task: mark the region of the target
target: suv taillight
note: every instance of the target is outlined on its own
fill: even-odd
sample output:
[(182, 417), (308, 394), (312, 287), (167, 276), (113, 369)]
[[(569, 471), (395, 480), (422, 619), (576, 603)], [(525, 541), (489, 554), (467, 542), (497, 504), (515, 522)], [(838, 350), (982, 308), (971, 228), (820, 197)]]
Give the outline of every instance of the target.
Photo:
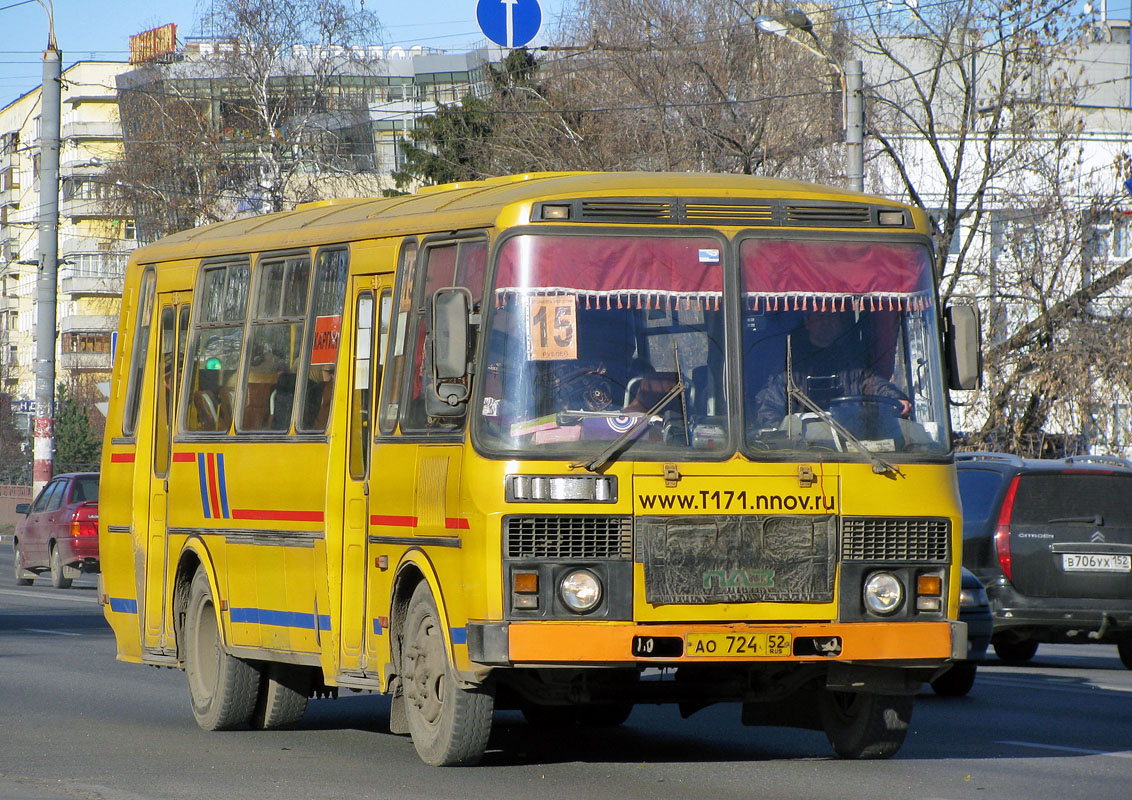
[(71, 536), (98, 536), (98, 503), (90, 501), (78, 507), (73, 514), (70, 529)]
[(1021, 476), (1015, 476), (1007, 490), (1000, 511), (995, 530), (994, 539), (995, 548), (1003, 573), (1008, 580), (1012, 580), (1012, 567), (1010, 541), (1010, 522), (1017, 491)]

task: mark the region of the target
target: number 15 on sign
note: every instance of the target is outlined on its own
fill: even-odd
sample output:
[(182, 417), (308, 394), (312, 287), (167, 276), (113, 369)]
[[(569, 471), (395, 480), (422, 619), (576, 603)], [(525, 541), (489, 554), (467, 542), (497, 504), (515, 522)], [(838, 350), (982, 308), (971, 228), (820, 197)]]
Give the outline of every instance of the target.
[(528, 333), (531, 360), (577, 359), (577, 347), (575, 298), (568, 296), (531, 297), (529, 301), (528, 318), (529, 324)]

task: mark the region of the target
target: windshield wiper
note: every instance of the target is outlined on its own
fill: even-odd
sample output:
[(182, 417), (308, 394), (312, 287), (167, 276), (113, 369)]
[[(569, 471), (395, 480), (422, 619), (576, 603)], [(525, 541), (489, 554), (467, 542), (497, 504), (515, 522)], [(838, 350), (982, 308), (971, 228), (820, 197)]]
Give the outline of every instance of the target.
[(791, 337), (787, 337), (786, 395), (788, 399), (797, 401), (800, 405), (817, 415), (835, 431), (841, 434), (871, 460), (873, 473), (905, 477), (899, 468), (885, 460), (865, 446), (863, 442), (842, 424), (834, 418), (832, 414), (812, 400), (794, 381), (792, 366), (792, 356)]
[(594, 458), (588, 461), (573, 462), (568, 466), (572, 469), (583, 468), (592, 472), (599, 472), (631, 438), (657, 414), (675, 398), (684, 394), (685, 386), (681, 377), (673, 387), (627, 429), (616, 438)]

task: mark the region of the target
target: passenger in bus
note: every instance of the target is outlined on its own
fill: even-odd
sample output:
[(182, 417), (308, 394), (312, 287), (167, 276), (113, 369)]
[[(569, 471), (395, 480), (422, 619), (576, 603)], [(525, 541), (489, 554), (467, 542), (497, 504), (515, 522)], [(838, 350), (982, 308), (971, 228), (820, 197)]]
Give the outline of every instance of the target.
[(290, 428), (292, 410), (294, 402), (296, 375), (292, 372), (283, 372), (278, 377), (268, 399), (268, 429), (285, 431)]
[(196, 414), (197, 424), (194, 430), (207, 431), (220, 431), (228, 429), (232, 418), (230, 401), (226, 402), (219, 384), (219, 370), (211, 369), (202, 369), (199, 373), (198, 385), (199, 389), (193, 393), (193, 404)]
[[(911, 412), (911, 403), (898, 387), (878, 374), (869, 363), (863, 348), (855, 341), (853, 316), (851, 312), (811, 311), (805, 315), (801, 328), (791, 335), (789, 352), (794, 384), (814, 402), (824, 408), (828, 408), (831, 400), (838, 397), (859, 396), (881, 397), (892, 401), (902, 417)], [(755, 397), (756, 423), (761, 429), (774, 428), (782, 422), (787, 410), (786, 374), (784, 370), (772, 375), (763, 389)]]

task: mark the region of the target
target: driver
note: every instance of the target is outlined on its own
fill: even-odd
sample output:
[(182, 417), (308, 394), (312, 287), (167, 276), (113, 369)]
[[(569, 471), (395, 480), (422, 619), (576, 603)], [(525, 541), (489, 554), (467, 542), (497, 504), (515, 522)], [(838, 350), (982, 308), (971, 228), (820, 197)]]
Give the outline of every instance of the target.
[[(831, 398), (845, 396), (870, 396), (888, 398), (899, 407), (901, 416), (908, 416), (912, 407), (910, 400), (892, 383), (884, 379), (871, 368), (861, 352), (852, 346), (848, 335), (853, 323), (851, 312), (810, 311), (804, 318), (801, 335), (796, 332), (791, 338), (791, 360), (795, 385), (822, 407), (827, 407)], [(755, 398), (756, 424), (761, 428), (773, 428), (780, 424), (787, 411), (786, 380), (784, 371), (773, 376)]]

